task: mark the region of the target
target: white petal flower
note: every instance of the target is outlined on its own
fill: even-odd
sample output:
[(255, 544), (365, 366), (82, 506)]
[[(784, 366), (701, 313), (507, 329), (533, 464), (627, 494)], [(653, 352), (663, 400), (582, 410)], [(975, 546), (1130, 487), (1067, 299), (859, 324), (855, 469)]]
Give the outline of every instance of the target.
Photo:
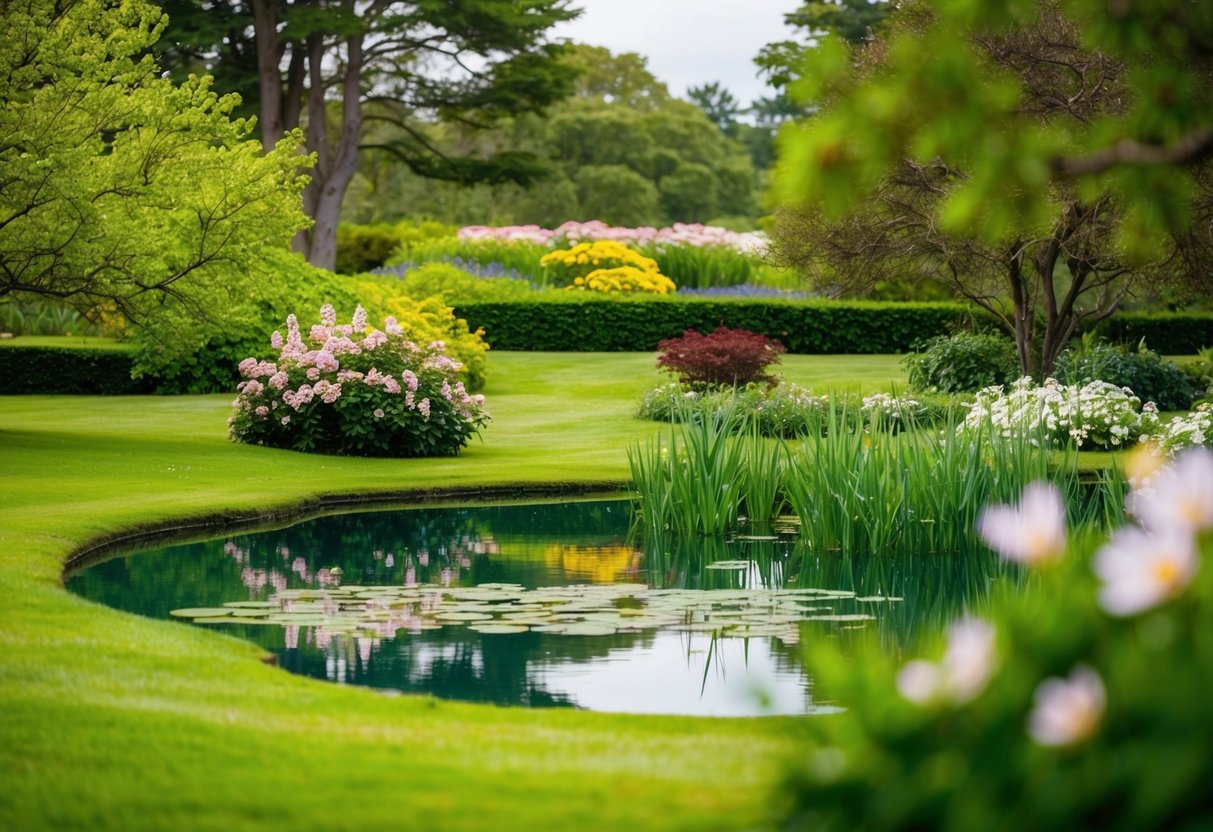
[(1190, 583), (1197, 569), (1198, 561), (1195, 543), (1191, 534), (1183, 530), (1155, 533), (1136, 527), (1125, 527), (1120, 530), (1096, 554), (1093, 568), (1103, 583), (1099, 593), (1099, 602), (1103, 608), (1114, 615), (1127, 616), (1149, 609), (1178, 594)]
[(1103, 715), (1106, 702), (1105, 688), (1099, 675), (1089, 667), (1079, 666), (1074, 669), (1068, 678), (1048, 678), (1038, 686), (1035, 693), (1035, 706), (1028, 717), (1028, 733), (1039, 744), (1052, 746), (1070, 745), (1088, 738), (1095, 731)]
[(942, 675), (939, 665), (925, 660), (915, 660), (906, 664), (897, 675), (896, 682), (899, 692), (908, 700), (917, 704), (924, 704), (939, 695), (942, 687)]
[(1065, 508), (1057, 488), (1046, 483), (1036, 482), (1026, 486), (1018, 506), (997, 505), (987, 507), (980, 516), (977, 525), (978, 533), (989, 546), (1008, 560), (1026, 564), (1036, 564), (1055, 560), (1064, 552), (1066, 540)]
[(944, 657), (938, 664), (923, 660), (910, 661), (899, 673), (896, 682), (899, 692), (907, 699), (918, 705), (939, 699), (954, 704), (962, 704), (972, 700), (982, 692), (993, 673), (995, 662), (995, 630), (988, 622), (972, 618), (964, 618), (954, 623), (949, 631), (949, 639)]
[(1129, 498), (1128, 510), (1149, 528), (1160, 532), (1175, 529), (1182, 529), (1191, 533), (1213, 527), (1213, 452), (1203, 447), (1193, 447), (1183, 453), (1169, 466), (1154, 477), (1149, 490), (1134, 491)]

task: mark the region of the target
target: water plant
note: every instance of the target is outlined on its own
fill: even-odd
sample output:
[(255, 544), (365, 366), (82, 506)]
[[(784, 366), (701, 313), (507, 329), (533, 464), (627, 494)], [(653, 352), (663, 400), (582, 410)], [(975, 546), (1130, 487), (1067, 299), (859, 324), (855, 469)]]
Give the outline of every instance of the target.
[(877, 410), (865, 431), (849, 430), (855, 419), (846, 403), (832, 402), (825, 410), (819, 427), (792, 441), (763, 441), (753, 428), (736, 437), (739, 413), (717, 419), (693, 416), (672, 427), (662, 438), (633, 449), (630, 456), (637, 506), (646, 532), (707, 535), (735, 532), (742, 505), (757, 520), (770, 522), (782, 501), (799, 520), (801, 538), (812, 552), (852, 555), (933, 555), (971, 552), (979, 545), (975, 533), (982, 505), (1007, 501), (1030, 482), (1044, 479), (1058, 484), (1073, 522), (1087, 524), (1107, 522), (1124, 492), (1124, 480), (1114, 469), (1094, 484), (1080, 482), (1076, 451), (1051, 452), (1042, 428), (1004, 432), (987, 423), (958, 432), (922, 430), (904, 416), (894, 417)]

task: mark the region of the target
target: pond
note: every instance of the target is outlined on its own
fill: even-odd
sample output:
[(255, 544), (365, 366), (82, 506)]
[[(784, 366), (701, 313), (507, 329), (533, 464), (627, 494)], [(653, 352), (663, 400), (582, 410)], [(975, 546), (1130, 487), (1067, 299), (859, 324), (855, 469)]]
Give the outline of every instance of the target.
[(461, 700), (509, 705), (571, 707), (603, 711), (725, 716), (818, 713), (836, 710), (836, 704), (816, 694), (801, 655), (821, 639), (856, 643), (873, 630), (882, 649), (903, 652), (923, 635), (938, 632), (968, 607), (981, 602), (993, 583), (1015, 578), (989, 554), (911, 558), (852, 558), (804, 551), (791, 526), (720, 540), (636, 542), (631, 535), (631, 507), (626, 500), (574, 500), (557, 503), (523, 503), (362, 511), (112, 556), (67, 576), (69, 590), (119, 609), (157, 618), (173, 617), (251, 640), (274, 654), (283, 669), (340, 683)]

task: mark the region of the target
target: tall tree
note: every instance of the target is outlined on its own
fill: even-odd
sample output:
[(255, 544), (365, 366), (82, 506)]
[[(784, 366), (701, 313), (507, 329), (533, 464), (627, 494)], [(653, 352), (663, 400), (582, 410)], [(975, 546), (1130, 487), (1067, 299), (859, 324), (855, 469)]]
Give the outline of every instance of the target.
[(284, 247), (306, 220), (297, 206), (304, 179), (298, 175), (297, 137), (289, 134), (264, 154), (243, 120), (229, 118), (237, 98), (216, 96), (205, 79), (191, 78), (179, 86), (161, 77), (155, 61), (144, 53), (166, 24), (158, 8), (140, 0), (12, 0), (3, 4), (5, 35), (0, 41), (0, 297), (51, 299), (67, 303), (88, 316), (116, 312), (138, 323), (167, 304), (185, 305), (193, 315), (230, 305), (230, 296), (246, 294), (246, 264), (260, 258), (267, 248)]
[(891, 273), (943, 277), (969, 299), (993, 313), (1016, 338), (1024, 371), (1046, 374), (1068, 339), (1080, 328), (1113, 313), (1137, 280), (1160, 280), (1182, 263), (1177, 243), (1195, 238), (1190, 223), (1213, 138), (1208, 62), (1213, 15), (1201, 4), (1159, 2), (1160, 14), (1122, 7), (1111, 27), (1101, 3), (1041, 1), (977, 15), (971, 3), (901, 3), (890, 34), (865, 50), (857, 66), (844, 42), (829, 39), (809, 55), (800, 93), (826, 105), (821, 113), (789, 133), (783, 163), (785, 195), (800, 204), (785, 216), (780, 235), (785, 258), (807, 264), (820, 279), (856, 289)]
[(532, 159), (518, 153), (490, 159), (447, 155), (426, 129), (435, 117), (479, 128), (493, 126), (502, 116), (539, 110), (569, 94), (576, 69), (559, 60), (564, 47), (548, 39), (548, 29), (577, 15), (566, 0), (413, 0), (174, 0), (169, 11), (173, 21), (160, 47), (179, 70), (203, 63), (222, 86), (255, 96), (264, 145), (273, 146), (287, 131), (303, 127), (308, 151), (317, 154), (311, 180), (303, 195), (305, 212), (315, 221), (311, 229), (301, 234), (295, 244), (313, 264), (331, 269), (335, 261), (335, 233), (342, 200), (355, 171), (366, 122), (379, 121), (394, 124), (393, 141), (378, 146), (423, 176), (458, 181), (529, 181), (539, 170)]
[(743, 112), (740, 103), (732, 93), (719, 82), (714, 81), (688, 87), (686, 98), (703, 109), (708, 118), (712, 121), (724, 132), (731, 135), (736, 125), (738, 116)]

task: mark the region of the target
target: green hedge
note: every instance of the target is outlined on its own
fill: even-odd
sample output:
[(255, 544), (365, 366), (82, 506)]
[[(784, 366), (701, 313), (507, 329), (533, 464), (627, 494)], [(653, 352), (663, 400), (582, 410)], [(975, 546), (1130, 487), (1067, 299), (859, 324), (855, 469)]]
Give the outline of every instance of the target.
[(146, 379), (132, 380), (133, 355), (129, 351), (37, 346), (6, 346), (0, 349), (0, 394), (130, 395), (151, 392), (156, 383)]
[(1213, 313), (1174, 313), (1122, 312), (1102, 322), (1095, 330), (1112, 341), (1135, 344), (1144, 338), (1147, 345), (1154, 352), (1169, 355), (1184, 355), (1197, 353), (1201, 348), (1213, 346)]
[(719, 326), (746, 329), (781, 341), (789, 352), (813, 354), (846, 353), (896, 353), (908, 351), (917, 339), (946, 332), (973, 318), (972, 310), (962, 305), (943, 303), (926, 304), (690, 298), (608, 298), (569, 294), (569, 299), (557, 299), (456, 303), (456, 314), (466, 319), (472, 328), (483, 327), (486, 340), (498, 350), (603, 351), (655, 350), (660, 340), (681, 335), (686, 328), (707, 332)]

